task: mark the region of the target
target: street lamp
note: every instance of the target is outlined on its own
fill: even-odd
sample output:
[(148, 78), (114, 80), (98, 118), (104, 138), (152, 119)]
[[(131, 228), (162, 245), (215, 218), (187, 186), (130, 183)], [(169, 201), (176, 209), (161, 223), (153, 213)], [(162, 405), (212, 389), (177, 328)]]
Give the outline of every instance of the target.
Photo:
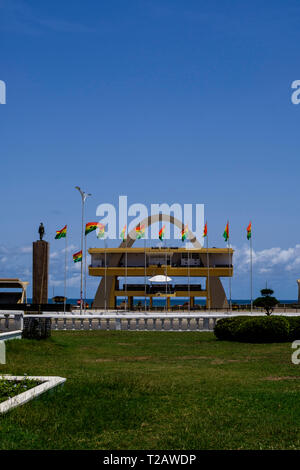
[[(83, 247), (84, 227), (84, 205), (86, 200), (88, 196), (92, 195), (81, 190), (80, 186), (75, 186), (75, 190), (76, 188), (80, 193), (82, 200), (82, 224), (81, 243), (81, 251), (83, 254)], [(80, 314), (82, 314), (82, 307), (83, 287), (83, 264), (81, 260), (81, 277), (80, 296)], [(85, 260), (85, 269), (86, 267), (86, 258)], [(85, 259), (86, 257), (86, 252), (85, 254)], [(86, 277), (86, 273), (85, 271), (85, 275)]]

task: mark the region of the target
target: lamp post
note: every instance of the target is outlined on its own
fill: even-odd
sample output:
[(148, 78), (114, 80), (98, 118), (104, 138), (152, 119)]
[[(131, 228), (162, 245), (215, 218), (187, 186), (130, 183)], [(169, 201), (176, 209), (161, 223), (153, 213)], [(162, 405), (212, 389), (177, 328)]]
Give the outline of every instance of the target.
[[(76, 188), (80, 193), (82, 200), (82, 224), (81, 243), (81, 251), (83, 254), (83, 245), (84, 227), (84, 205), (86, 200), (88, 196), (92, 195), (81, 190), (80, 186), (75, 186), (75, 190)], [(82, 314), (82, 307), (83, 287), (83, 264), (81, 260), (81, 276), (80, 295), (80, 314)], [(86, 265), (86, 261), (85, 259), (85, 263)]]

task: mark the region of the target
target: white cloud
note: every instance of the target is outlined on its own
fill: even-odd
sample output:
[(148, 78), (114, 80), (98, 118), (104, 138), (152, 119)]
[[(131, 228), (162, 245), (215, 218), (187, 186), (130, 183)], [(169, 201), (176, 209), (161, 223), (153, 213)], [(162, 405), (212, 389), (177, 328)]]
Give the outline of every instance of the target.
[(9, 250), (5, 247), (7, 246), (1, 245), (0, 246), (0, 254), (5, 254), (9, 253)]
[(260, 274), (267, 273), (271, 272), (271, 268), (260, 268), (259, 271)]
[[(296, 271), (300, 270), (300, 243), (294, 246), (296, 247), (285, 248), (275, 247), (266, 249), (259, 251), (253, 251), (252, 258), (254, 267), (255, 265), (260, 273), (271, 272), (279, 269), (289, 271)], [(249, 270), (250, 258), (250, 249), (248, 245), (245, 245), (240, 248), (235, 247), (234, 260), (234, 264), (236, 271), (241, 273)]]
[(28, 253), (32, 253), (32, 246), (25, 246), (20, 248), (20, 252), (25, 254)]

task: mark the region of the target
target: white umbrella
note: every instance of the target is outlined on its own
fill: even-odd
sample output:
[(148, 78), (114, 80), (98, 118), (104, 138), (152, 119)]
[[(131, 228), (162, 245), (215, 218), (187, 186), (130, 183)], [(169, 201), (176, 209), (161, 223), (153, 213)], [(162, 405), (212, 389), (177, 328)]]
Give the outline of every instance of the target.
[(161, 283), (168, 282), (172, 280), (170, 277), (163, 275), (157, 275), (149, 279), (150, 282), (156, 282)]

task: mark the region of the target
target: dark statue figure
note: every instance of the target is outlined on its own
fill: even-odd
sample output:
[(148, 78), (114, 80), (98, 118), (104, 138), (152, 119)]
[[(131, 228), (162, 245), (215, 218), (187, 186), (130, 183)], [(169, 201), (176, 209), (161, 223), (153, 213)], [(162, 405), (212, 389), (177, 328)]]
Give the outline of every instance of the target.
[(43, 240), (43, 238), (45, 231), (43, 223), (40, 223), (40, 225), (38, 231), (38, 232), (40, 236), (40, 240)]

